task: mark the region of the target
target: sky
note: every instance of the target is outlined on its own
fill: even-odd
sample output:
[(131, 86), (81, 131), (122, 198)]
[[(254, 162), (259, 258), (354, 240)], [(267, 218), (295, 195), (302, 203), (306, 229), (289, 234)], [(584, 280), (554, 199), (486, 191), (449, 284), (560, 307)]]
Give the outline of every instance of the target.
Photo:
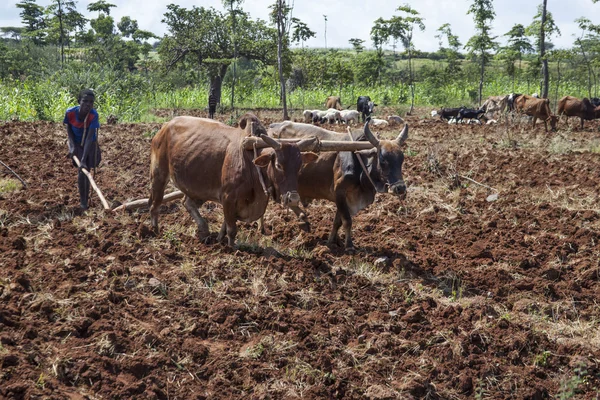
[[(350, 48), (349, 39), (356, 38), (363, 39), (367, 48), (373, 47), (370, 37), (370, 31), (375, 20), (380, 18), (388, 19), (394, 15), (403, 15), (395, 10), (402, 5), (407, 4), (420, 13), (426, 27), (424, 32), (415, 32), (413, 41), (416, 49), (424, 51), (436, 51), (439, 47), (439, 41), (435, 37), (438, 28), (448, 22), (453, 32), (464, 45), (475, 32), (472, 15), (467, 15), (467, 11), (474, 0), (402, 0), (398, 2), (386, 0), (298, 0), (294, 4), (293, 15), (308, 25), (310, 29), (316, 32), (316, 37), (305, 42), (305, 47)], [(167, 26), (161, 22), (168, 4), (175, 3), (184, 8), (199, 7), (212, 7), (223, 11), (222, 0), (106, 0), (118, 7), (111, 9), (111, 14), (117, 23), (123, 15), (137, 20), (140, 28), (162, 36), (167, 32)], [(586, 17), (596, 24), (600, 24), (600, 1), (596, 5), (590, 0), (548, 0), (547, 6), (561, 32), (561, 36), (550, 37), (549, 41), (559, 48), (569, 48), (581, 33), (575, 22), (577, 18)], [(494, 0), (493, 4), (496, 17), (492, 25), (492, 33), (502, 45), (506, 42), (502, 36), (516, 24), (530, 25), (542, 0)], [(21, 26), (20, 10), (15, 6), (21, 0), (0, 0), (0, 26)], [(243, 0), (241, 7), (253, 17), (268, 20), (269, 7), (275, 0)], [(87, 13), (87, 6), (91, 0), (80, 0), (76, 2), (78, 10), (88, 18), (95, 18), (97, 13)], [(50, 4), (51, 0), (36, 0), (39, 5), (46, 6)]]

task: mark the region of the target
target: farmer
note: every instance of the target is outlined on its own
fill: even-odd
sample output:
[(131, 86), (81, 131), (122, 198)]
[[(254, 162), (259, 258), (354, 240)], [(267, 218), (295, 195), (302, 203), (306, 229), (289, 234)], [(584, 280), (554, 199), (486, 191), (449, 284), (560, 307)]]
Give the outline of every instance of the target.
[(80, 161), (80, 166), (78, 172), (78, 186), (80, 197), (80, 206), (82, 210), (87, 210), (90, 190), (90, 182), (86, 176), (82, 171), (83, 168), (87, 170), (97, 167), (101, 160), (101, 153), (97, 141), (97, 133), (100, 126), (98, 113), (94, 108), (95, 95), (93, 91), (89, 89), (85, 89), (80, 92), (78, 98), (79, 105), (67, 109), (64, 120), (67, 129), (69, 154), (68, 152), (68, 158), (73, 160), (73, 165), (77, 166), (73, 158), (75, 155)]

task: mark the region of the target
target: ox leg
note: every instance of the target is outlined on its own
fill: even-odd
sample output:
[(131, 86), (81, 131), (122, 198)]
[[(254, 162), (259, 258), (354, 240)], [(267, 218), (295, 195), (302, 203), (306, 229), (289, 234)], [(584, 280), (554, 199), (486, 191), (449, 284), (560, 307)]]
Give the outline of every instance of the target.
[(199, 202), (192, 199), (187, 195), (184, 200), (184, 205), (196, 223), (198, 227), (198, 236), (200, 240), (205, 240), (210, 234), (208, 225), (205, 219), (201, 216), (199, 212), (199, 207), (203, 204), (203, 200)]
[(168, 176), (164, 176), (161, 173), (162, 169), (156, 168), (153, 172), (151, 179), (152, 179), (151, 186), (151, 192), (149, 200), (150, 211), (152, 228), (155, 234), (159, 233), (158, 215), (160, 206), (162, 203), (164, 195), (164, 191), (166, 187), (168, 180)]
[(235, 204), (229, 207), (224, 201), (223, 206), (223, 211), (224, 219), (219, 234), (217, 238), (218, 242), (221, 242), (226, 234), (228, 239), (228, 245), (231, 247), (235, 247), (235, 240), (237, 233), (237, 226), (236, 224), (237, 220), (234, 212), (229, 211), (232, 209), (235, 210)]
[(328, 244), (332, 245), (337, 242), (338, 238), (338, 232), (342, 224), (344, 228), (345, 238), (345, 250), (350, 251), (354, 250), (351, 231), (352, 227), (352, 221), (350, 213), (345, 200), (336, 202), (337, 207), (337, 211), (335, 216), (332, 230), (329, 237)]

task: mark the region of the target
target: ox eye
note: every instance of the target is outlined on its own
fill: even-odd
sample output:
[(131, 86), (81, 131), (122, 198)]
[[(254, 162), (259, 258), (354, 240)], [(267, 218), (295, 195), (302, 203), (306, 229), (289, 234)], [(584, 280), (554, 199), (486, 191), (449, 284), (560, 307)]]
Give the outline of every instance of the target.
[(283, 166), (278, 162), (276, 162), (275, 165), (276, 169), (281, 170), (283, 170)]

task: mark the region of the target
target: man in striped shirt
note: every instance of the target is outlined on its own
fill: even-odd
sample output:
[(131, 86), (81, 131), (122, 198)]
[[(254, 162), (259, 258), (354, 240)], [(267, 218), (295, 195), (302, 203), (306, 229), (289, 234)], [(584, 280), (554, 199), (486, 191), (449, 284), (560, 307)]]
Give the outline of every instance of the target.
[[(97, 131), (100, 126), (98, 112), (93, 108), (96, 94), (91, 90), (87, 89), (81, 91), (78, 97), (78, 101), (79, 105), (67, 109), (64, 120), (67, 129), (69, 153), (68, 158), (73, 159), (74, 154), (80, 161), (80, 165), (78, 175), (78, 186), (80, 197), (80, 206), (82, 210), (87, 210), (88, 206), (90, 186), (90, 182), (81, 170), (83, 168), (87, 170), (97, 167), (101, 160), (101, 155), (97, 140)], [(75, 162), (72, 163), (76, 166)]]

